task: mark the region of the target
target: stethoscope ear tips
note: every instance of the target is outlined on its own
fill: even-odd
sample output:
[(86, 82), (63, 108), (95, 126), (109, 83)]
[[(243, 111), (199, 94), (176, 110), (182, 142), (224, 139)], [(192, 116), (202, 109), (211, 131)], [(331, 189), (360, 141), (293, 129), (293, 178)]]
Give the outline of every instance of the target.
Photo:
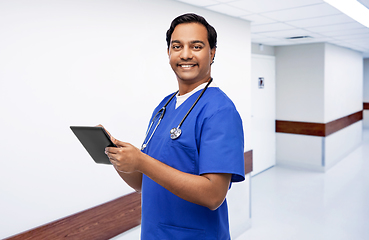
[(170, 131), (170, 136), (172, 140), (177, 139), (181, 134), (181, 129), (179, 128), (172, 128)]

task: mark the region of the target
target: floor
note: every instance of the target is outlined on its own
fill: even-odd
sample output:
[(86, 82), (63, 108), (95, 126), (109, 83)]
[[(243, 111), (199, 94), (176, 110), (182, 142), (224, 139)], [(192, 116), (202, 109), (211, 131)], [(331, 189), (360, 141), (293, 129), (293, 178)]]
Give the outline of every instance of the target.
[[(252, 227), (235, 240), (369, 240), (369, 130), (365, 130), (363, 136), (363, 141), (360, 146), (327, 172), (323, 173), (284, 168), (276, 166), (252, 178)], [(141, 227), (137, 227), (112, 239), (117, 240), (139, 239)]]
[(236, 239), (239, 240), (332, 240), (369, 240), (369, 130), (365, 130), (363, 134), (363, 142), (358, 148), (347, 156), (340, 162), (325, 173), (321, 173), (308, 171), (284, 168), (276, 166), (252, 178), (252, 228)]

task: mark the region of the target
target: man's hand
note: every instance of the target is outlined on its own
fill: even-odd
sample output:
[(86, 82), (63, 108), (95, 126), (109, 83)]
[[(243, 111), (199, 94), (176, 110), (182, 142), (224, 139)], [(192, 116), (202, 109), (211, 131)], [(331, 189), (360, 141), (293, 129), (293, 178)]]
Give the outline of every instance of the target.
[(114, 139), (113, 142), (118, 147), (106, 147), (105, 152), (109, 158), (111, 162), (117, 171), (125, 173), (130, 173), (134, 172), (138, 170), (138, 165), (143, 153), (137, 148), (130, 144)]
[(136, 148), (130, 144), (121, 142), (122, 141), (116, 140), (113, 136), (112, 138), (111, 134), (100, 124), (96, 126), (104, 128), (107, 133), (110, 137), (113, 143), (117, 145), (117, 147), (106, 147), (105, 152), (118, 173), (121, 177), (127, 184), (138, 192), (142, 191), (141, 190), (142, 180), (142, 173), (135, 171), (136, 168), (135, 165), (137, 163), (136, 154), (138, 157), (142, 153)]

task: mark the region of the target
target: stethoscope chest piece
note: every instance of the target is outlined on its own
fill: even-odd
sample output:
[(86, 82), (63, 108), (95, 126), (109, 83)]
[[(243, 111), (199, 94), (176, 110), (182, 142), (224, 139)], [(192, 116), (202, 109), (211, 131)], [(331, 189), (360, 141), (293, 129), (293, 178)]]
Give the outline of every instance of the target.
[(180, 128), (172, 128), (170, 131), (170, 136), (172, 140), (177, 139), (179, 136), (180, 138), (181, 132), (182, 132)]
[[(165, 104), (154, 116), (151, 121), (150, 125), (147, 130), (146, 132), (144, 141), (141, 147), (141, 150), (144, 150), (150, 141), (154, 134), (157, 128), (164, 116), (165, 111), (167, 106), (173, 98), (177, 95), (178, 91), (176, 91)], [(181, 121), (177, 127), (170, 130), (170, 136), (172, 140), (179, 138), (182, 132), (180, 128), (182, 125), (184, 121), (195, 106), (201, 97), (212, 81), (214, 79), (210, 78), (209, 82), (207, 84), (191, 107)], [(152, 127), (157, 116), (159, 116), (157, 123), (150, 136), (148, 136), (149, 133)]]

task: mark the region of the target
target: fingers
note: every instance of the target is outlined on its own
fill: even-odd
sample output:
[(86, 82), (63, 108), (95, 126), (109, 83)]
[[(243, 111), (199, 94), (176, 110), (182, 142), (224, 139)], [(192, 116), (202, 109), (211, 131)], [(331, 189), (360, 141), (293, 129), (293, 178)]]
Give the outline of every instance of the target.
[(100, 127), (104, 129), (109, 135), (110, 137), (110, 133), (102, 126), (104, 125), (99, 124), (94, 127)]
[(106, 132), (110, 137), (112, 137), (110, 133), (104, 128), (106, 127), (103, 127), (104, 126), (100, 124), (95, 127), (102, 127)]
[(131, 146), (131, 144), (117, 140), (118, 139), (114, 139), (113, 143), (114, 141), (114, 145), (115, 144), (119, 147), (127, 147)]
[(139, 149), (128, 143), (122, 142), (118, 140), (116, 140), (117, 146), (119, 147), (109, 147), (105, 148), (105, 153), (108, 157), (110, 161), (113, 165), (118, 171), (128, 173), (133, 172), (137, 170), (137, 162), (139, 158), (139, 154), (141, 154), (141, 150), (140, 152)]
[(124, 169), (126, 168), (122, 167), (126, 164), (125, 162), (127, 161), (123, 160), (122, 152), (122, 148), (108, 147), (107, 149), (106, 147), (105, 153), (108, 157), (110, 161), (114, 167), (118, 172), (125, 172)]
[(110, 154), (108, 153), (115, 154), (119, 151), (118, 150), (116, 147), (106, 147), (105, 150), (105, 154)]
[(116, 169), (116, 167), (118, 160), (116, 159), (118, 151), (117, 152), (117, 148), (113, 147), (107, 147), (105, 150), (105, 154), (106, 154), (110, 161), (114, 166)]
[(115, 155), (124, 155), (124, 149), (120, 146), (116, 147), (106, 147), (105, 150), (105, 154), (110, 158), (115, 158), (114, 154)]
[(109, 136), (113, 143), (115, 144), (115, 142), (113, 141), (117, 140), (113, 137), (112, 136), (109, 131), (106, 130), (103, 126), (104, 125), (99, 124), (95, 127), (102, 127), (106, 132)]

